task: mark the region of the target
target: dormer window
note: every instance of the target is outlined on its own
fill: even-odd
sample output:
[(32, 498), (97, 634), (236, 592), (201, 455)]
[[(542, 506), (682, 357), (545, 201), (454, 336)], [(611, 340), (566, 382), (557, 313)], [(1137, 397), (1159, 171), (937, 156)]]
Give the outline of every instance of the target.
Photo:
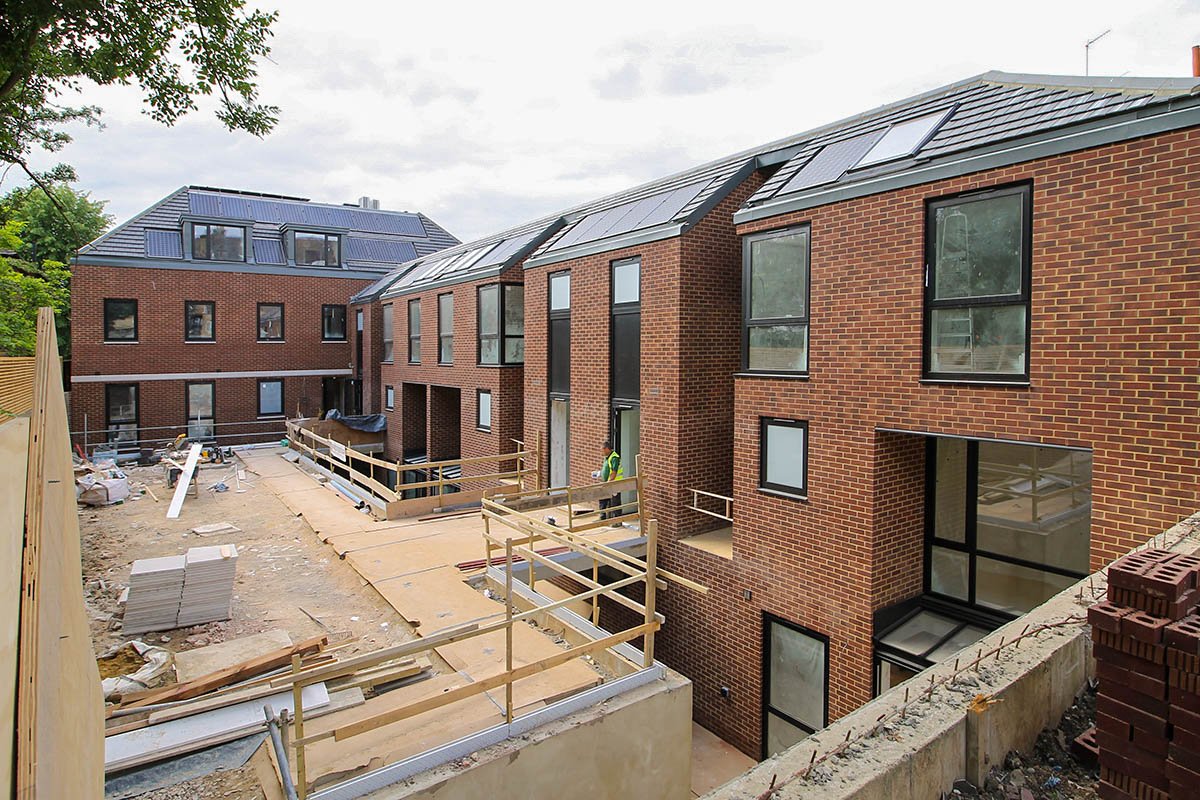
[(245, 229), (241, 227), (197, 223), (193, 224), (192, 257), (197, 260), (232, 261), (242, 262), (246, 260), (245, 251)]
[(298, 231), (294, 235), (295, 265), (300, 266), (328, 266), (335, 267), (340, 265), (340, 257), (339, 236), (334, 234), (303, 232)]

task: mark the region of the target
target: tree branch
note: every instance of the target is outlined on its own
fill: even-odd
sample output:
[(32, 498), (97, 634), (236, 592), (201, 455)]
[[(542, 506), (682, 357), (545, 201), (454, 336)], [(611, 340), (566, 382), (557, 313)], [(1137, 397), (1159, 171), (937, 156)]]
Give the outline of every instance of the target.
[(75, 240), (73, 248), (76, 252), (85, 242), (79, 241), (83, 238), (80, 231), (68, 214), (65, 208), (52, 190), (52, 186), (47, 185), (22, 159), (12, 158), (13, 162), (22, 168), (26, 174), (47, 196), (73, 233)]

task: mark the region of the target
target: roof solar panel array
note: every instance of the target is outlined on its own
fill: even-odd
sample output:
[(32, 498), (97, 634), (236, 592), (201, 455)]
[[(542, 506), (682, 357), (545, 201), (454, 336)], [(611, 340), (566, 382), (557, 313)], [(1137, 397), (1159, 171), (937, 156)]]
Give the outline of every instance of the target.
[(272, 238), (256, 238), (252, 239), (255, 262), (259, 264), (278, 265), (286, 265), (286, 260), (281, 240)]
[(365, 261), (392, 264), (400, 264), (416, 258), (417, 254), (415, 249), (411, 243), (406, 241), (375, 239), (359, 237), (346, 237), (344, 244), (344, 257), (351, 261)]
[(352, 207), (332, 206), (306, 202), (245, 197), (234, 195), (190, 190), (189, 195), (189, 207), (192, 214), (235, 220), (253, 220), (258, 223), (277, 225), (285, 224), (340, 228), (369, 233), (423, 237), (428, 233), (418, 214), (372, 211)]
[(546, 248), (547, 252), (554, 251), (577, 245), (650, 227), (670, 221), (708, 186), (712, 183), (711, 177), (702, 180), (594, 212), (583, 217)]
[(181, 235), (178, 230), (164, 230), (146, 229), (145, 234), (145, 252), (148, 257), (181, 259), (183, 257)]

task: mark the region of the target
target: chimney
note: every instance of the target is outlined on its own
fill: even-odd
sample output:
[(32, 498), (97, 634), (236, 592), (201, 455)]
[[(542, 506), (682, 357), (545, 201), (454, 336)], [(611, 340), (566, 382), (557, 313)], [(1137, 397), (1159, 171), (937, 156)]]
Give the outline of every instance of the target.
[(364, 209), (375, 210), (379, 210), (380, 204), (378, 199), (374, 199), (368, 196), (361, 196), (359, 199), (359, 206)]
[(1200, 78), (1200, 45), (1194, 45), (1192, 49), (1192, 65), (1193, 77)]

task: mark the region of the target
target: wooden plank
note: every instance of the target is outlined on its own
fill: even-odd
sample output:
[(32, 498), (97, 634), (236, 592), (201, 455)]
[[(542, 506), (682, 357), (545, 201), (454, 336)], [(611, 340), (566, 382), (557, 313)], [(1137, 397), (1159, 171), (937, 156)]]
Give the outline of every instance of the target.
[[(622, 492), (635, 490), (637, 486), (636, 478), (631, 478), (594, 484), (576, 488), (570, 487), (570, 499), (572, 503), (596, 501)], [(509, 501), (504, 495), (497, 495), (497, 502), (505, 507), (515, 511), (528, 512), (564, 505), (568, 500), (566, 492), (550, 494), (551, 490), (543, 490), (547, 494), (518, 497)]]
[(216, 644), (176, 653), (174, 657), (175, 674), (179, 683), (187, 682), (241, 663), (249, 659), (285, 648), (290, 648), (294, 643), (286, 631), (278, 629), (236, 638)]
[(176, 489), (167, 513), (167, 519), (174, 519), (179, 517), (187, 491), (192, 481), (201, 451), (200, 443), (192, 443), (183, 470), (177, 481)]
[[(29, 418), (17, 417), (0, 423), (0, 730), (7, 732), (17, 729), (16, 694), (20, 629), (22, 546), (24, 540), (26, 471), (29, 442)], [(0, 736), (0, 787), (12, 787), (14, 741), (11, 735)], [(28, 392), (32, 398), (32, 373)]]

